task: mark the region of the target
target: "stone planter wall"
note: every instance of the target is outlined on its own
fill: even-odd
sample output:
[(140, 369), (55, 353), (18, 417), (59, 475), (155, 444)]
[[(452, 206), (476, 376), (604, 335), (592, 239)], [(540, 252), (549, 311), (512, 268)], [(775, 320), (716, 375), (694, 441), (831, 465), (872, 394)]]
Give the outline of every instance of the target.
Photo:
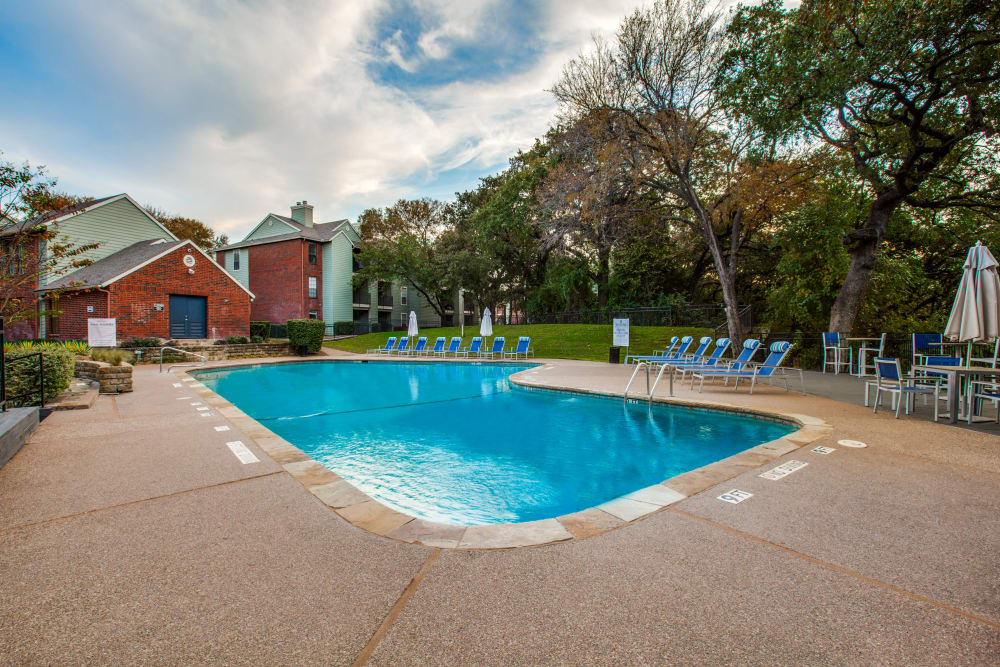
[[(178, 346), (187, 351), (204, 356), (209, 361), (219, 361), (227, 359), (255, 358), (266, 357), (288, 356), (292, 354), (287, 342), (273, 342), (267, 343), (229, 345), (212, 345)], [(159, 363), (160, 347), (154, 348), (121, 348), (133, 352), (142, 352), (142, 361)], [(194, 357), (167, 350), (165, 356), (174, 358), (184, 356), (186, 361), (197, 361)]]
[(132, 382), (133, 366), (124, 362), (119, 366), (113, 366), (105, 362), (78, 359), (75, 363), (75, 376), (96, 381), (99, 385), (99, 392), (103, 394), (107, 393), (111, 394), (133, 392)]

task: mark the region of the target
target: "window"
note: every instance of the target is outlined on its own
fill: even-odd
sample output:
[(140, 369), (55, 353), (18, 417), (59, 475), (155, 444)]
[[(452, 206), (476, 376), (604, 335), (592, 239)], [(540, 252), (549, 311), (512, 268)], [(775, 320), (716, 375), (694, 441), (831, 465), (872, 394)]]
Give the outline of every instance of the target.
[(403, 306), (407, 305), (407, 286), (401, 287), (400, 302)]
[(314, 243), (308, 243), (308, 264), (317, 264), (317, 256), (318, 258), (317, 245)]
[(405, 313), (401, 313), (401, 326), (403, 327), (407, 327), (408, 325), (408, 315)]
[(308, 313), (308, 318), (311, 319), (318, 319), (318, 311), (314, 310), (310, 310)]
[(308, 279), (308, 294), (309, 298), (317, 298), (317, 278), (311, 275)]
[(233, 270), (240, 270), (240, 251), (236, 249), (233, 253), (233, 259), (232, 266)]

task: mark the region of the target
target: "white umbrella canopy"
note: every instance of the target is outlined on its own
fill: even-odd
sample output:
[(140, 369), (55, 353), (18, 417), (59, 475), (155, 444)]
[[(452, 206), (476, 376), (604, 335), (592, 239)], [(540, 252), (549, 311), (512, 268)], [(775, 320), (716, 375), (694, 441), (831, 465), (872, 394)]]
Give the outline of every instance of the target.
[(979, 342), (994, 340), (1000, 335), (1000, 277), (997, 272), (998, 262), (986, 247), (977, 242), (970, 250), (964, 266), (964, 271), (944, 334), (948, 338), (960, 341)]
[(418, 332), (417, 317), (414, 311), (411, 311), (409, 316), (408, 327), (408, 336), (412, 338), (417, 336)]
[(480, 335), (486, 337), (493, 335), (493, 329), (490, 311), (488, 307), (483, 310), (483, 316), (480, 328)]

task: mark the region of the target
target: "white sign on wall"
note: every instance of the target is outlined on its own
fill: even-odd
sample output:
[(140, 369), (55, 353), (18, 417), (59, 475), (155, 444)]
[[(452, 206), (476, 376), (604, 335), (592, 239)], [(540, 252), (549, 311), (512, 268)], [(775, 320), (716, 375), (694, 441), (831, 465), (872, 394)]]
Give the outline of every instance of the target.
[(88, 318), (88, 344), (92, 347), (114, 347), (117, 345), (116, 334), (116, 318)]
[(628, 347), (629, 345), (629, 318), (616, 319), (613, 319), (613, 346)]

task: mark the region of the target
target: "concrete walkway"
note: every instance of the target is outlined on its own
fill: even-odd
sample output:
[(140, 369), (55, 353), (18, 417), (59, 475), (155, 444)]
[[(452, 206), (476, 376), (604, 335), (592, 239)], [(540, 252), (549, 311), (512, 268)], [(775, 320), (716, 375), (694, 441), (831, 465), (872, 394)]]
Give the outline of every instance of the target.
[[(832, 435), (784, 457), (810, 464), (778, 482), (751, 471), (631, 524), (589, 539), (540, 547), (493, 551), (437, 550), (376, 537), (346, 523), (297, 483), (246, 434), (184, 388), (180, 372), (158, 376), (155, 367), (138, 367), (134, 394), (100, 398), (93, 409), (52, 414), (0, 473), (1, 654), (7, 663), (272, 663), (375, 664), (704, 663), (997, 664), (1000, 654), (1000, 442), (992, 435), (869, 411), (857, 405), (771, 389), (737, 393), (707, 388), (703, 399), (817, 415), (835, 426)], [(546, 385), (621, 392), (627, 379), (625, 367), (555, 360), (535, 374)], [(259, 461), (242, 464), (225, 443), (239, 440)], [(721, 502), (716, 496), (735, 488), (755, 494), (738, 505)], [(865, 441), (865, 450), (838, 446), (841, 438)], [(816, 444), (835, 448), (829, 455), (812, 452)]]

